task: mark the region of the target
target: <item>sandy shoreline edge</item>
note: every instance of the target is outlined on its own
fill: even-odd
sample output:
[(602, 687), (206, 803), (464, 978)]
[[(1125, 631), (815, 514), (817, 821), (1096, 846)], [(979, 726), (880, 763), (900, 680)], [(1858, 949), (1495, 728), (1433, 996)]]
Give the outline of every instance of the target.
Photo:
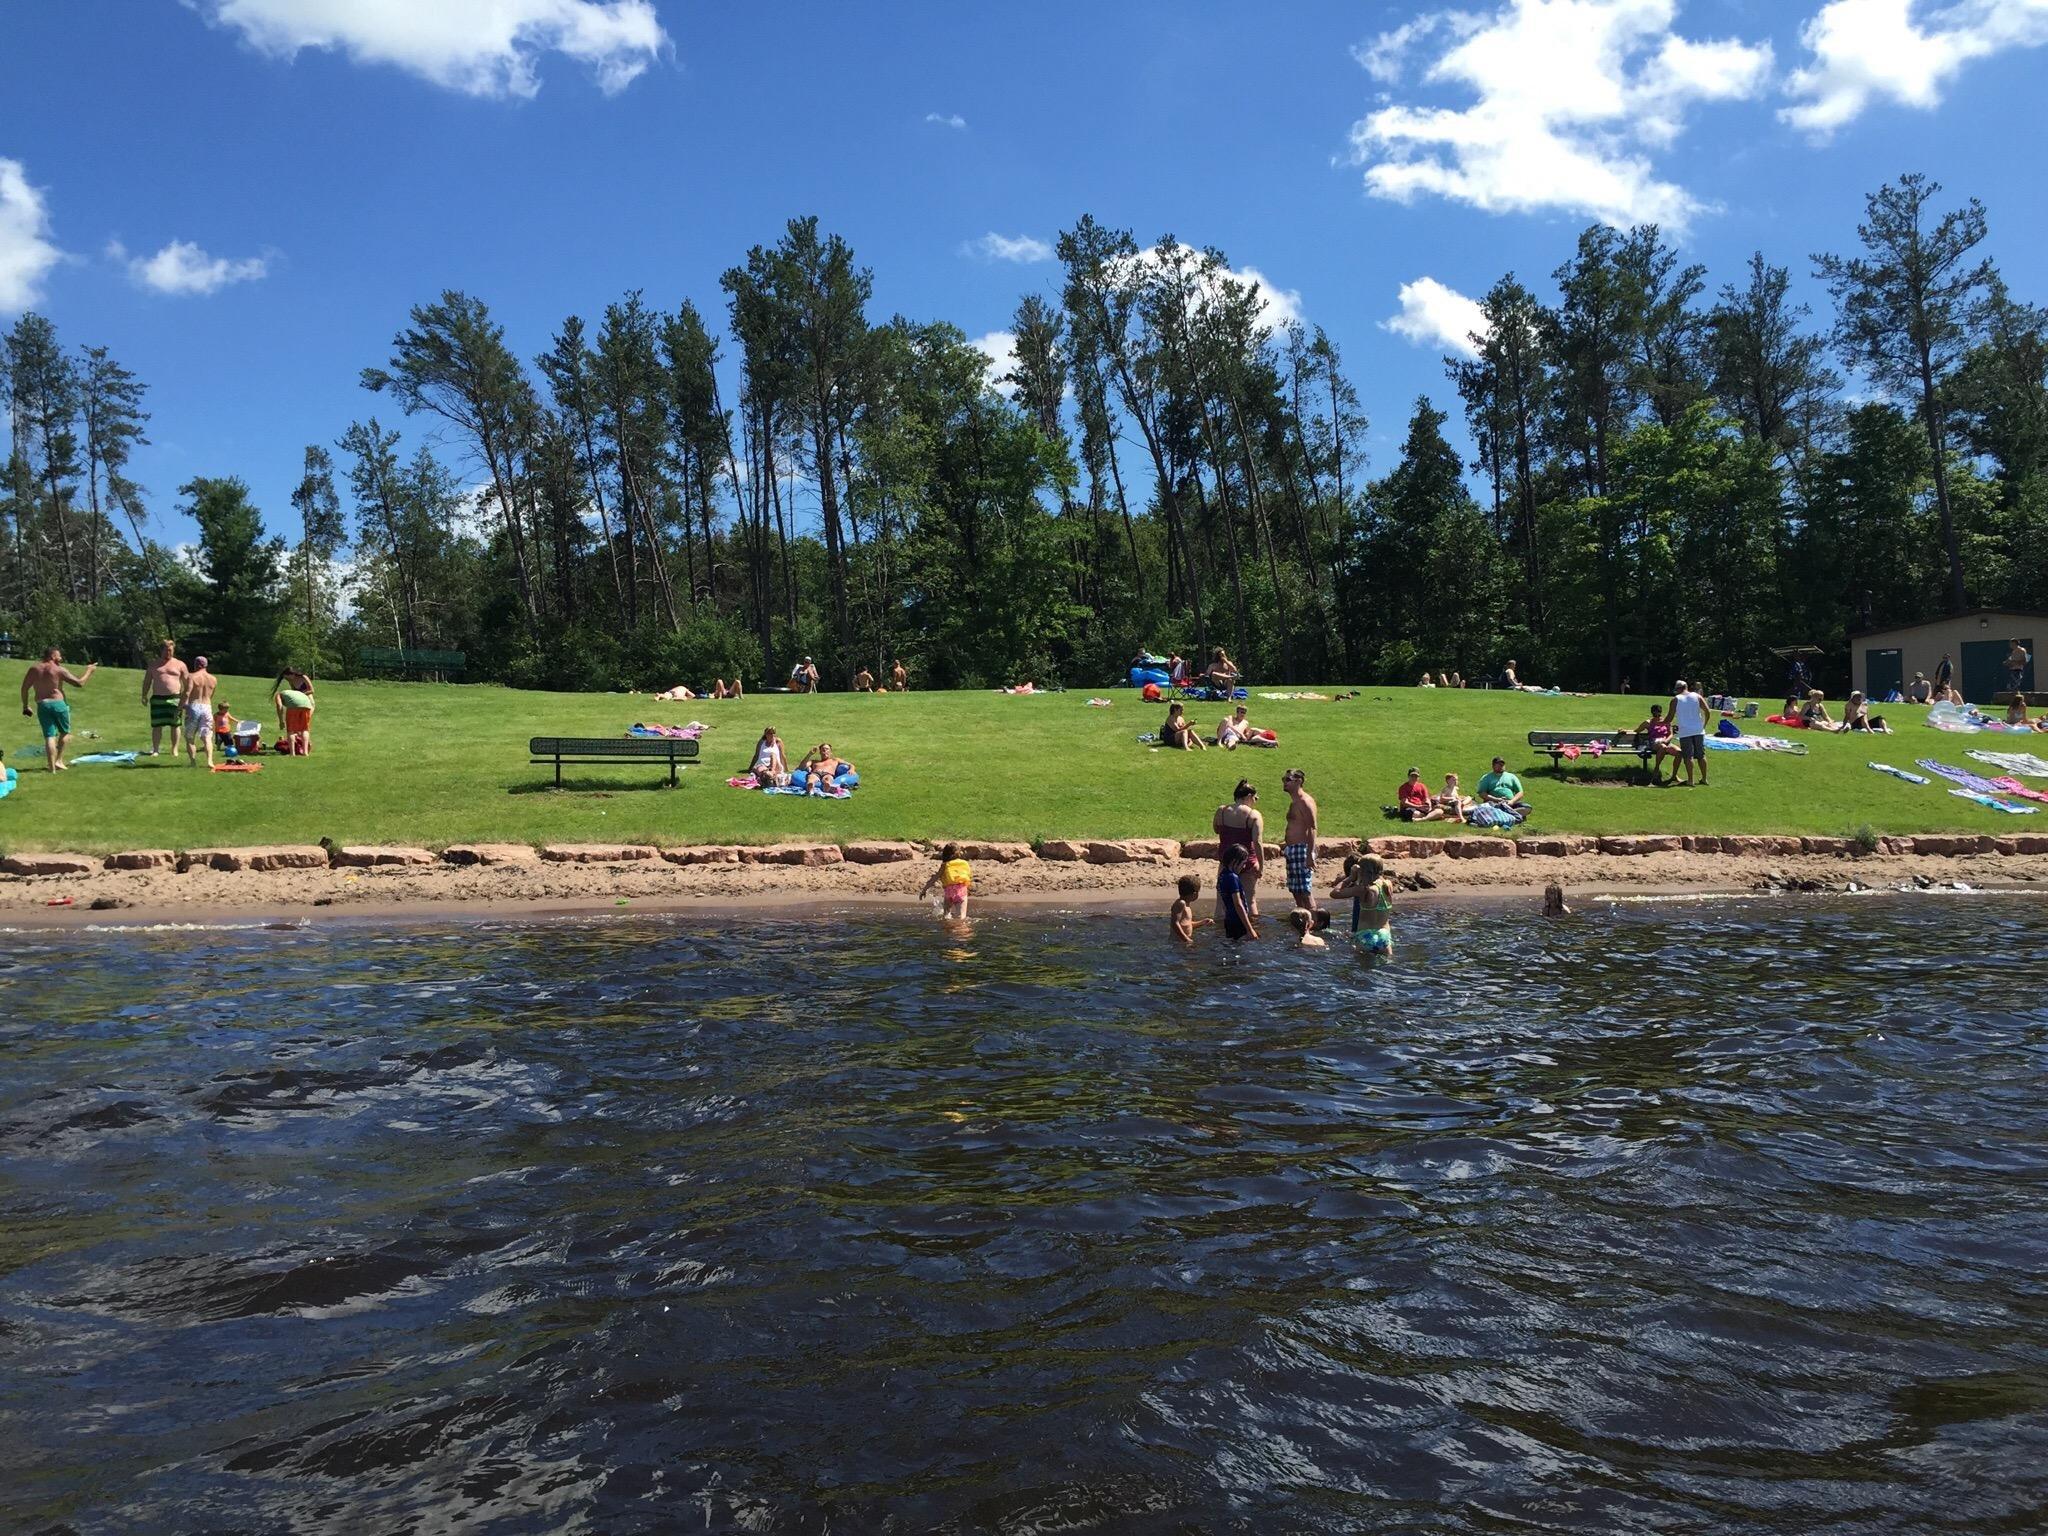
[[(585, 845), (467, 847), (436, 854), (417, 849), (294, 848), (139, 852), (108, 856), (16, 855), (0, 863), (0, 922), (39, 927), (338, 917), (413, 921), (438, 915), (539, 916), (621, 911), (699, 913), (847, 908), (918, 911), (917, 892), (933, 869), (930, 853), (912, 844), (799, 844), (745, 848), (649, 848)], [(1955, 835), (1886, 841), (1867, 854), (1842, 839), (1661, 837), (1532, 839), (1519, 849), (1503, 839), (1370, 839), (1409, 901), (1535, 899), (1554, 881), (1574, 897), (1772, 894), (1967, 887), (2048, 894), (2048, 836), (2001, 839)], [(1073, 910), (1164, 913), (1180, 875), (1213, 881), (1213, 844), (1156, 839), (1124, 842), (965, 843), (975, 863), (976, 903), (981, 910)], [(1329, 890), (1356, 841), (1325, 839), (1319, 848), (1317, 896)], [(1287, 904), (1276, 849), (1261, 887), (1261, 905), (1272, 915)]]

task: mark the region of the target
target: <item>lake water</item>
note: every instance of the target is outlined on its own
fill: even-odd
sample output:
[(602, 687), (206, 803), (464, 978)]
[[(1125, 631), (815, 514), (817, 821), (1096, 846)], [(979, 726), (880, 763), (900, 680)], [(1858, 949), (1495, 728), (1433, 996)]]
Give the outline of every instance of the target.
[(2048, 1520), (2048, 902), (1954, 898), (1604, 908), (1547, 925), (1526, 907), (1404, 913), (1398, 967), (1369, 973), (1346, 948), (1170, 951), (1162, 918), (995, 918), (957, 936), (917, 919), (584, 920), (177, 933), (9, 934), (0, 969), (0, 1530), (358, 1532), (2027, 1531)]

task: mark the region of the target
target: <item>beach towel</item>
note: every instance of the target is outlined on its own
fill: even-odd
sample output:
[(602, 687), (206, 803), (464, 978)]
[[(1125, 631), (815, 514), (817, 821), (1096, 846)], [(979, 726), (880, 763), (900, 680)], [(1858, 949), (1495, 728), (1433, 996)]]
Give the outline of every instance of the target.
[(1466, 821), (1472, 826), (1486, 828), (1508, 828), (1516, 826), (1527, 819), (1529, 813), (1526, 807), (1513, 807), (1483, 803), (1472, 808), (1466, 813)]
[(2036, 814), (2036, 808), (2032, 806), (2017, 806), (2002, 801), (1991, 795), (1976, 793), (1966, 789), (1954, 789), (1949, 792), (1952, 796), (1965, 799), (1991, 809), (2009, 814)]
[(2048, 761), (2032, 753), (1984, 751), (1971, 749), (1965, 754), (1975, 760), (2001, 768), (2010, 773), (2031, 777), (2048, 778)]
[(837, 799), (850, 797), (851, 791), (838, 783), (825, 788), (815, 790), (792, 783), (786, 786), (770, 787), (764, 790), (764, 794)]
[(2027, 800), (2048, 804), (2048, 793), (2031, 788), (2007, 775), (1990, 781), (1994, 787), (2003, 793)]
[(1106, 698), (1091, 698), (1086, 701), (1088, 707), (1104, 708), (1113, 707), (1113, 701)]
[(1809, 753), (1805, 745), (1780, 738), (1764, 736), (1746, 736), (1730, 738), (1711, 735), (1705, 738), (1705, 746), (1720, 751), (1751, 751), (1780, 753), (1803, 756)]
[(262, 765), (245, 761), (212, 764), (210, 771), (217, 773), (256, 773), (261, 771)]
[(18, 786), (18, 776), (12, 768), (0, 767), (0, 798), (4, 798)]
[(132, 751), (117, 751), (113, 752), (97, 752), (71, 758), (71, 765), (101, 765), (105, 764), (124, 765), (134, 763), (137, 754)]
[(1967, 770), (1949, 765), (1930, 759), (1917, 760), (1916, 765), (1975, 794), (1995, 796), (2001, 792), (1997, 784)]
[(628, 737), (693, 740), (700, 739), (706, 727), (700, 722), (693, 721), (683, 727), (653, 723), (634, 723), (626, 733)]
[(1160, 740), (1157, 733), (1138, 733), (1136, 740), (1142, 744), (1155, 744)]
[(750, 772), (745, 774), (729, 778), (726, 782), (729, 787), (752, 790), (762, 787), (760, 781), (755, 774)]
[(1903, 770), (1888, 764), (1871, 761), (1867, 766), (1873, 770), (1881, 772), (1915, 785), (1925, 785), (1931, 782), (1930, 778)]

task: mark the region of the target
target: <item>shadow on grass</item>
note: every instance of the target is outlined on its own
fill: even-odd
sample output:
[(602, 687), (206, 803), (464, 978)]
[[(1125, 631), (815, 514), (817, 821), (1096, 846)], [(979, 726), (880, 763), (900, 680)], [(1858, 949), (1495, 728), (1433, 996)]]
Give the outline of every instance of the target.
[(647, 782), (622, 782), (614, 780), (575, 779), (566, 777), (558, 788), (551, 778), (538, 782), (515, 784), (506, 788), (509, 795), (579, 795), (602, 798), (617, 794), (657, 791), (666, 792), (672, 788), (665, 777)]
[(1630, 788), (1643, 789), (1659, 787), (1647, 777), (1647, 772), (1631, 761), (1625, 765), (1618, 763), (1611, 767), (1560, 769), (1549, 770), (1542, 775), (1543, 782), (1555, 785), (1600, 788)]

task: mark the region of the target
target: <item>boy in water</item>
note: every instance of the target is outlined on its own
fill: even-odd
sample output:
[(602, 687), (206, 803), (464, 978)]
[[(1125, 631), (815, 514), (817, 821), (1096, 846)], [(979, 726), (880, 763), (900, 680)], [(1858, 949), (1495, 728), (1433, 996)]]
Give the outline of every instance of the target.
[(971, 865), (961, 854), (958, 844), (948, 843), (939, 854), (940, 864), (920, 892), (921, 901), (936, 886), (940, 887), (942, 895), (942, 917), (946, 919), (964, 919), (967, 914), (967, 904), (972, 882)]
[(1338, 898), (1349, 896), (1352, 901), (1352, 936), (1360, 952), (1369, 960), (1382, 958), (1391, 962), (1394, 952), (1391, 931), (1392, 892), (1382, 859), (1370, 854), (1346, 859), (1344, 877), (1331, 894)]
[(1170, 924), (1173, 935), (1178, 942), (1191, 945), (1194, 940), (1194, 931), (1197, 927), (1212, 925), (1212, 919), (1194, 917), (1192, 903), (1200, 894), (1200, 882), (1195, 876), (1181, 876), (1177, 883), (1177, 896), (1170, 909)]

